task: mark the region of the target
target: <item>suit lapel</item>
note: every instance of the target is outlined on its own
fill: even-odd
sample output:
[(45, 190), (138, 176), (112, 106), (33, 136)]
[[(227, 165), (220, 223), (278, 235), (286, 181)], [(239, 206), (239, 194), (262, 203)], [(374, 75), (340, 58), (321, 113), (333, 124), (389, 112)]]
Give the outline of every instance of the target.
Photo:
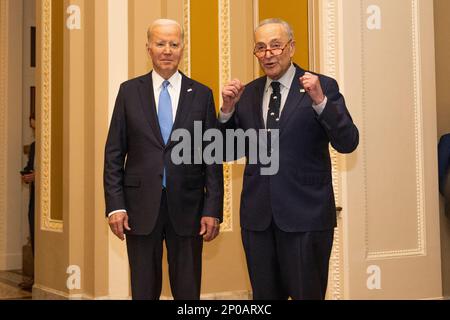
[(304, 75), (305, 71), (300, 68), (296, 65), (296, 74), (291, 85), (291, 87), (284, 107), (280, 119), (280, 136), (287, 122), (293, 117), (290, 117), (307, 93), (301, 91), (300, 83), (299, 78)]
[(189, 78), (182, 74), (182, 80), (181, 89), (177, 111), (174, 124), (173, 126), (173, 130), (179, 128), (182, 123), (189, 113), (189, 107), (192, 103), (192, 100), (195, 94), (193, 87), (193, 81)]
[(148, 122), (153, 132), (153, 136), (155, 137), (158, 143), (162, 146), (164, 145), (158, 120), (155, 102), (151, 72), (142, 79), (139, 88), (139, 92), (141, 100), (141, 106)]
[(263, 102), (264, 90), (267, 79), (267, 77), (263, 77), (259, 79), (254, 92), (255, 97), (251, 100), (254, 102), (253, 107), (253, 114), (255, 115), (256, 119), (255, 124), (256, 124), (255, 128), (258, 130), (259, 129), (264, 129), (265, 127), (264, 119), (263, 114)]
[[(189, 78), (180, 72), (182, 76), (182, 81), (180, 94), (178, 106), (176, 115), (173, 127), (172, 132), (176, 129), (181, 128), (184, 121), (189, 114), (189, 108), (192, 104), (193, 99), (195, 95), (195, 89), (193, 88), (194, 82)], [(168, 146), (176, 143), (169, 140)]]

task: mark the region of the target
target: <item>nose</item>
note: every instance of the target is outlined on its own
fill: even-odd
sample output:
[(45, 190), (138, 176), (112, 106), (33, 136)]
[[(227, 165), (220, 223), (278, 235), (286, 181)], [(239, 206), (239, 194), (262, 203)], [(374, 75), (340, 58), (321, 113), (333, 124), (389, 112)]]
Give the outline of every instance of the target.
[(271, 58), (273, 55), (271, 50), (266, 50), (264, 57), (265, 58)]
[(172, 49), (170, 45), (171, 44), (167, 44), (164, 46), (163, 53), (166, 54), (170, 54), (172, 53)]

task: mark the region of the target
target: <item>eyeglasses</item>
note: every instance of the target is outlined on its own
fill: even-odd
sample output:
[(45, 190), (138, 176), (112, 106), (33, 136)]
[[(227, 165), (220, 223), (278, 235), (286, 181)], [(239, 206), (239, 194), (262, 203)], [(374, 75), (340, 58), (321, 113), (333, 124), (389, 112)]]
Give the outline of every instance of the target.
[(275, 46), (268, 49), (265, 47), (255, 47), (253, 54), (258, 58), (262, 58), (266, 56), (267, 51), (269, 51), (270, 52), (272, 56), (278, 56), (282, 54), (286, 48), (292, 41), (292, 39), (291, 38), (282, 48), (281, 45), (275, 45)]

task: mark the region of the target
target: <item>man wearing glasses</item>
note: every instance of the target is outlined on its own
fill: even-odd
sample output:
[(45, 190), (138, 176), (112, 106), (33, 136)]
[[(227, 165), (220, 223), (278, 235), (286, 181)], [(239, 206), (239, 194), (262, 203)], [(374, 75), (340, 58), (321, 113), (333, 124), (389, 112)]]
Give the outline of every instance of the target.
[[(268, 136), (267, 145), (278, 144), (279, 170), (275, 175), (261, 175), (262, 164), (247, 164), (245, 169), (240, 212), (242, 238), (254, 299), (325, 299), (329, 262), (336, 223), (336, 210), (333, 192), (329, 143), (340, 153), (349, 153), (355, 150), (359, 141), (358, 130), (354, 124), (335, 80), (325, 76), (307, 72), (291, 62), (295, 51), (295, 42), (292, 30), (288, 23), (279, 19), (270, 19), (262, 22), (255, 30), (255, 46), (254, 53), (266, 75), (245, 86), (237, 79), (232, 81), (222, 89), (223, 104), (219, 116), (221, 130), (232, 129), (266, 129)], [(268, 147), (267, 153), (277, 152)]]

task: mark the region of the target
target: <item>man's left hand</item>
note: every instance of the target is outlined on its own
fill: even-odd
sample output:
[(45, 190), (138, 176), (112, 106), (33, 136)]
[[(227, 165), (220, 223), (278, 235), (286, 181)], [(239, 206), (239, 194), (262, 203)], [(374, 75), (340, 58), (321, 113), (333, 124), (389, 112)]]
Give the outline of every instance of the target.
[(325, 97), (323, 93), (321, 85), (319, 79), (319, 77), (310, 73), (306, 72), (304, 76), (300, 77), (300, 83), (309, 95), (313, 101), (315, 105), (318, 105), (324, 101)]
[(201, 227), (199, 235), (203, 236), (203, 239), (208, 242), (211, 241), (216, 238), (219, 233), (220, 228), (220, 224), (218, 220), (216, 218), (212, 217), (202, 217), (200, 224), (201, 224)]
[(22, 176), (22, 181), (27, 184), (31, 183), (35, 181), (35, 173), (33, 172)]

